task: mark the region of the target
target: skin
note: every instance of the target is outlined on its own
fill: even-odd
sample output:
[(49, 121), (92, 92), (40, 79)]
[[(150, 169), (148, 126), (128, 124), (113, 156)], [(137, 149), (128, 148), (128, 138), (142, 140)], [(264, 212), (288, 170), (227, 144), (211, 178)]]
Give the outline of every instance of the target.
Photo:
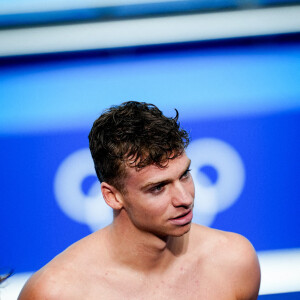
[(224, 232), (191, 223), (191, 216), (194, 198), (194, 184), (189, 169), (190, 161), (184, 152), (180, 157), (170, 160), (166, 169), (152, 165), (139, 170), (128, 167), (125, 181), (126, 191), (122, 193), (105, 182), (100, 185), (106, 203), (114, 209), (114, 220), (111, 225), (84, 238), (71, 246), (32, 276), (21, 292), (18, 300), (53, 299), (170, 299), (237, 299), (257, 299), (260, 281), (260, 268), (254, 249), (247, 239), (234, 233)]

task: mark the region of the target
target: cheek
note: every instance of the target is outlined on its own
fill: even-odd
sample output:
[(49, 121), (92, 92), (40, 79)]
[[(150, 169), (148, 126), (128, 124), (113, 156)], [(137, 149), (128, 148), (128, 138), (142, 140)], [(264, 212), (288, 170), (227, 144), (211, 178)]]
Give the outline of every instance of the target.
[(162, 216), (167, 210), (168, 209), (170, 205), (170, 201), (166, 200), (170, 198), (163, 198), (165, 199), (160, 199), (160, 200), (154, 208), (153, 206), (153, 213), (156, 215)]
[(141, 208), (145, 213), (145, 218), (149, 219), (150, 218), (154, 219), (155, 218), (159, 218), (163, 217), (166, 213), (170, 206), (170, 200), (169, 202), (170, 197), (169, 197), (168, 193), (163, 194), (163, 195), (149, 199), (148, 200), (150, 201), (145, 201), (146, 205)]
[(142, 202), (140, 203), (136, 203), (136, 202), (132, 205), (128, 205), (127, 207), (127, 211), (130, 216), (134, 219), (139, 220), (139, 222), (142, 222), (148, 220), (152, 220), (157, 217), (162, 215), (165, 209), (163, 200), (161, 199), (155, 199), (155, 201), (146, 199), (144, 198)]

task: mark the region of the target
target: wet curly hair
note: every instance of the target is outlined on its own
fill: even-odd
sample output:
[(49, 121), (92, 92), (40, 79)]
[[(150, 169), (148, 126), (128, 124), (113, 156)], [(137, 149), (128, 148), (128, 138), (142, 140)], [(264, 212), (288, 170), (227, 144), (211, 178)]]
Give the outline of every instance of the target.
[(126, 175), (126, 166), (133, 167), (140, 169), (153, 164), (162, 168), (166, 166), (169, 160), (180, 156), (189, 143), (189, 135), (185, 130), (181, 129), (178, 120), (179, 115), (176, 109), (176, 116), (173, 118), (166, 117), (155, 105), (143, 102), (129, 101), (117, 106), (113, 106), (108, 109), (95, 121), (89, 134), (89, 146), (94, 163), (97, 176), (100, 182), (104, 181), (112, 185), (118, 189), (124, 191), (124, 179)]

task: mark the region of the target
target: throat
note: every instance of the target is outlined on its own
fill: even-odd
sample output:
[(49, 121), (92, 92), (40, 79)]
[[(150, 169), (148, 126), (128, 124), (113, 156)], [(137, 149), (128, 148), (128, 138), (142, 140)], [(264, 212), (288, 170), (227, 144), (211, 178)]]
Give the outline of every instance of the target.
[(188, 240), (188, 234), (180, 237), (174, 237), (168, 236), (163, 238), (147, 232), (143, 234), (132, 234), (132, 233), (122, 229), (121, 234), (117, 225), (116, 224), (112, 224), (109, 228), (109, 249), (113, 260), (125, 267), (129, 267), (138, 271), (144, 272), (155, 271), (155, 270), (160, 271), (164, 270), (170, 265), (175, 258), (185, 253), (187, 248)]

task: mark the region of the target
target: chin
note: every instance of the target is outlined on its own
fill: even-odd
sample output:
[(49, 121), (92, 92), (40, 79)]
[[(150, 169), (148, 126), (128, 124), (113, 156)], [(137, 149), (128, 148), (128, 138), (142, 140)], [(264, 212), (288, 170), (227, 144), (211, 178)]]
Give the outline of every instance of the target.
[(176, 235), (173, 236), (178, 236), (178, 237), (182, 236), (190, 231), (191, 227), (191, 223), (189, 224), (185, 228), (181, 228), (183, 229)]
[(172, 228), (169, 228), (162, 231), (163, 230), (153, 230), (152, 233), (153, 234), (164, 240), (169, 237), (180, 237), (184, 235), (190, 231), (192, 222), (191, 224), (191, 222), (187, 224), (182, 226), (172, 226)]
[(172, 229), (168, 235), (174, 237), (180, 237), (184, 235), (190, 231), (191, 227), (191, 223), (189, 223), (183, 226), (176, 226), (173, 230)]

